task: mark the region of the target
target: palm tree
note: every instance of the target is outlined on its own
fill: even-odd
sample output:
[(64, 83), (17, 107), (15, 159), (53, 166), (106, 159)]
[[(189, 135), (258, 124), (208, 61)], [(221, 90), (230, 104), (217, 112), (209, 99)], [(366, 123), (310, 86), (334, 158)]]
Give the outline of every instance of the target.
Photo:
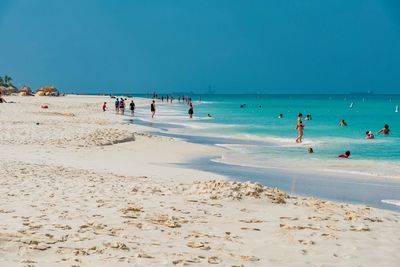
[(5, 75), (4, 77), (4, 81), (5, 85), (9, 86), (13, 84), (11, 84), (12, 78), (9, 76)]

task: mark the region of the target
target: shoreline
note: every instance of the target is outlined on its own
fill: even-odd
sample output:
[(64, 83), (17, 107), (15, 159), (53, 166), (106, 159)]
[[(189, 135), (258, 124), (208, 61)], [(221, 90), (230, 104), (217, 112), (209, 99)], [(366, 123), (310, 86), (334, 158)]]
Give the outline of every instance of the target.
[[(156, 134), (177, 138), (182, 138), (188, 141), (196, 143), (218, 145), (229, 149), (232, 153), (224, 158), (224, 163), (254, 167), (262, 167), (266, 165), (283, 169), (290, 169), (294, 165), (298, 165), (302, 164), (306, 167), (310, 166), (314, 170), (319, 172), (342, 173), (347, 176), (354, 175), (358, 176), (363, 175), (373, 177), (380, 177), (400, 180), (400, 170), (394, 159), (384, 159), (380, 160), (353, 154), (350, 161), (341, 161), (337, 159), (337, 155), (341, 153), (340, 150), (329, 155), (320, 153), (307, 156), (302, 154), (298, 154), (300, 148), (304, 149), (306, 155), (307, 146), (327, 146), (329, 137), (319, 138), (313, 137), (300, 145), (294, 144), (289, 137), (263, 136), (253, 134), (233, 133), (227, 136), (221, 132), (203, 131), (208, 128), (220, 130), (225, 127), (229, 128), (239, 126), (234, 124), (214, 123), (209, 121), (210, 118), (198, 117), (193, 120), (187, 121), (185, 117), (176, 113), (185, 114), (184, 107), (180, 104), (176, 103), (172, 105), (168, 104), (160, 103), (161, 108), (166, 107), (163, 113), (169, 113), (171, 108), (175, 114), (171, 117), (172, 121), (166, 120), (161, 120), (157, 118), (153, 121), (146, 118), (140, 118), (134, 123), (146, 126), (150, 125), (157, 130), (151, 131)], [(263, 146), (267, 150), (272, 149), (274, 154), (273, 158), (262, 157), (262, 152), (254, 150), (252, 147)], [(341, 142), (349, 143), (359, 145), (365, 143), (365, 138), (355, 139), (344, 138), (340, 137)], [(233, 154), (241, 155), (244, 159), (249, 153), (255, 153), (255, 157), (249, 157), (244, 164), (241, 159)], [(290, 159), (290, 154), (286, 155), (280, 153), (280, 148), (288, 153), (297, 153)], [(375, 140), (375, 144), (386, 142), (385, 138), (381, 140)], [(394, 138), (391, 142), (395, 142)], [(288, 159), (290, 160), (285, 164)]]
[[(266, 186), (273, 186), (292, 194), (309, 197), (311, 196), (320, 197), (327, 200), (345, 202), (353, 204), (366, 204), (376, 208), (381, 208), (393, 211), (400, 212), (400, 181), (397, 177), (376, 175), (368, 173), (357, 173), (349, 171), (317, 170), (298, 170), (295, 172), (288, 167), (271, 167), (267, 166), (263, 167), (237, 164), (232, 162), (228, 162), (220, 157), (200, 156), (191, 163), (185, 165), (200, 170), (207, 170), (212, 165), (213, 172), (223, 175), (235, 180), (243, 182), (249, 180), (260, 183)], [(220, 147), (232, 153), (229, 149), (224, 147), (224, 143), (236, 144), (253, 142), (255, 145), (260, 141), (243, 140), (213, 136), (190, 135), (183, 133), (168, 132), (174, 129), (174, 124), (169, 124), (166, 122), (157, 122), (152, 124), (147, 133), (159, 136), (175, 138), (194, 144), (198, 144), (207, 145), (211, 147)], [(292, 190), (290, 180), (297, 180), (302, 186), (297, 190)], [(145, 126), (150, 122), (138, 120), (132, 124)], [(356, 192), (364, 191), (368, 193), (354, 195), (353, 190)], [(241, 176), (233, 173), (230, 169), (235, 169)], [(280, 181), (275, 177), (281, 177), (284, 181)], [(315, 191), (309, 191), (308, 186)], [(252, 173), (252, 175), (246, 175), (246, 173)], [(386, 200), (391, 200), (389, 204)]]
[[(0, 191), (4, 197), (0, 204), (0, 265), (15, 266), (133, 266), (178, 266), (189, 265), (210, 266), (307, 266), (311, 265), (362, 266), (395, 266), (399, 260), (396, 250), (400, 245), (399, 230), (400, 214), (391, 211), (329, 201), (309, 197), (291, 196), (279, 190), (248, 182), (236, 182), (223, 175), (204, 170), (184, 168), (199, 156), (221, 156), (222, 148), (190, 143), (177, 139), (147, 134), (151, 128), (131, 124), (124, 118), (115, 115), (112, 106), (105, 114), (101, 110), (101, 103), (109, 98), (81, 96), (56, 98), (11, 98), (18, 103), (0, 106), (3, 131), (0, 135), (0, 150), (7, 152), (0, 154)], [(138, 105), (147, 105), (149, 101), (135, 98)], [(48, 110), (39, 108), (44, 103), (48, 104)]]

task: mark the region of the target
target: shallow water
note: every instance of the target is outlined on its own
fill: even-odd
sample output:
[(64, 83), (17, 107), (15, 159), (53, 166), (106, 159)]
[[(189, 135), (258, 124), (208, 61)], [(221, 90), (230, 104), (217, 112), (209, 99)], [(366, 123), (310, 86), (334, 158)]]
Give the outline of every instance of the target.
[[(262, 168), (266, 166), (283, 170), (305, 172), (313, 171), (335, 173), (349, 177), (356, 175), (371, 178), (400, 178), (400, 113), (395, 113), (395, 108), (400, 102), (400, 96), (376, 95), (305, 95), (301, 96), (275, 95), (211, 95), (207, 96), (203, 95), (201, 103), (195, 97), (195, 119), (188, 120), (187, 105), (180, 103), (159, 105), (155, 119), (149, 119), (147, 108), (139, 108), (137, 112), (140, 123), (161, 129), (165, 133), (179, 135), (189, 141), (194, 141), (191, 136), (202, 137), (202, 142), (222, 146), (226, 151), (221, 159), (216, 159), (221, 163), (251, 168)], [(312, 115), (312, 120), (306, 121), (304, 141), (301, 145), (294, 142), (297, 135), (295, 128), (298, 112)], [(395, 205), (400, 198), (400, 191), (381, 200), (389, 200), (385, 205)], [(376, 133), (385, 123), (389, 124), (392, 131), (387, 137)], [(352, 153), (351, 159), (338, 159), (337, 155), (349, 149)], [(374, 140), (365, 140), (366, 130), (372, 130), (376, 136)], [(339, 122), (343, 118), (348, 122), (348, 127), (339, 127)], [(308, 147), (312, 147), (315, 153), (307, 154)], [(284, 118), (277, 118), (282, 113)], [(212, 119), (206, 116), (211, 113)], [(239, 108), (243, 104), (247, 105), (243, 108)]]

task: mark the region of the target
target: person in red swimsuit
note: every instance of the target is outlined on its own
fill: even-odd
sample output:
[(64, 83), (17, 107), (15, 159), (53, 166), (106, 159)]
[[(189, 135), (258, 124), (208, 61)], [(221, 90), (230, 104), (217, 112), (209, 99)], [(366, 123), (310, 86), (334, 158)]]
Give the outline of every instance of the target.
[(337, 157), (342, 158), (349, 158), (351, 153), (349, 152), (351, 151), (347, 151), (343, 154), (341, 154)]

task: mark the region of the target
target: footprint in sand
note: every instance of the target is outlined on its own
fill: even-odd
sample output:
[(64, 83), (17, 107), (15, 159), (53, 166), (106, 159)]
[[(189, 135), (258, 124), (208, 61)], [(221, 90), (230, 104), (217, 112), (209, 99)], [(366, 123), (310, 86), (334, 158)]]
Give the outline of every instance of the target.
[(210, 257), (208, 259), (208, 263), (211, 264), (219, 264), (223, 261), (222, 260), (215, 256)]
[(196, 242), (192, 241), (187, 243), (187, 246), (193, 248), (198, 248), (204, 250), (209, 250), (212, 248), (206, 244), (208, 244), (208, 242)]

